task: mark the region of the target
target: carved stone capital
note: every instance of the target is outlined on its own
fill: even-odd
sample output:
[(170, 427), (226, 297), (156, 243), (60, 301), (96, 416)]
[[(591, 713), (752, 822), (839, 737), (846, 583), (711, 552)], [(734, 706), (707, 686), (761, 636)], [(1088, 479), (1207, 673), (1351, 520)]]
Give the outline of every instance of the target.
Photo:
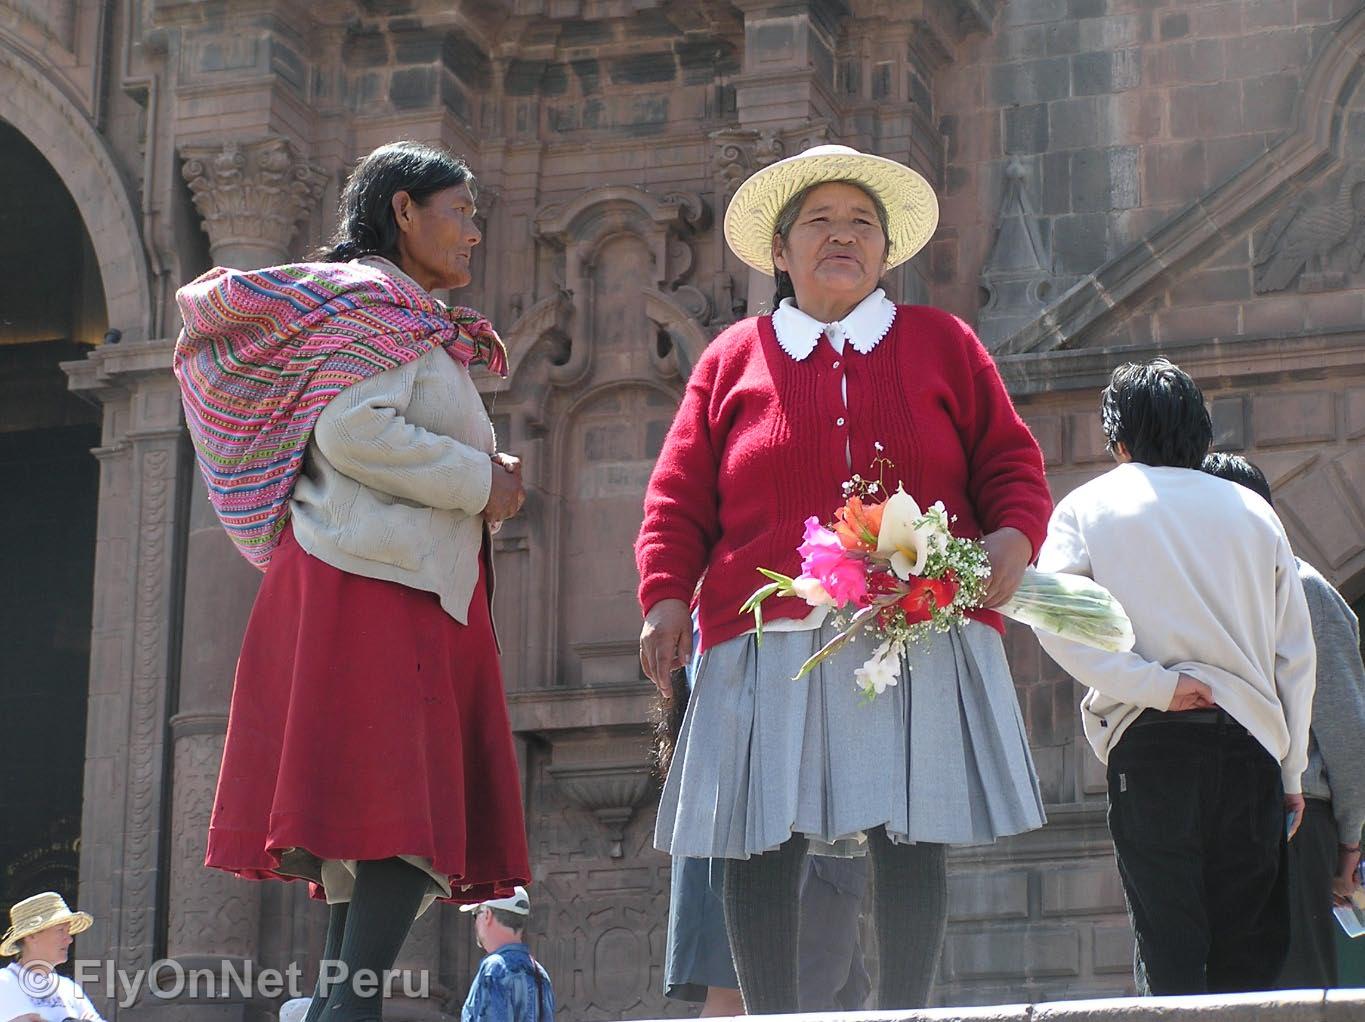
[(325, 172), (307, 162), (287, 138), (272, 136), (248, 141), (232, 140), (221, 145), (185, 146), (179, 150), (184, 162), (182, 170), (209, 239), (214, 261), (243, 268), (285, 261), (299, 224), (309, 217), (322, 194), (326, 179)]
[(831, 140), (829, 126), (822, 120), (787, 129), (756, 129), (733, 127), (711, 132), (710, 137), (716, 147), (712, 160), (713, 174), (727, 202), (742, 182), (754, 173), (780, 160)]

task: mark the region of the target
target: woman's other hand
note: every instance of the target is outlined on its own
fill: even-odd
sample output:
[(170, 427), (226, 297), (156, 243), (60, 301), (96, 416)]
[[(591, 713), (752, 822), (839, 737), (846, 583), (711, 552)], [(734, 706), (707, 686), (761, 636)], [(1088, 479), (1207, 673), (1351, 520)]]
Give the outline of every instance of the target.
[(489, 523), (498, 523), (517, 514), (525, 500), (520, 459), (503, 453), (496, 453), (489, 456), (494, 466), (492, 471), (489, 497), (482, 515)]
[(1020, 530), (1012, 527), (1005, 527), (986, 535), (982, 541), (989, 560), (991, 571), (983, 603), (986, 608), (995, 607), (1009, 599), (1014, 593), (1022, 580), (1023, 574), (1033, 556), (1032, 544)]
[(692, 656), (692, 619), (687, 603), (678, 599), (664, 599), (653, 605), (646, 616), (640, 638), (640, 660), (646, 676), (654, 683), (665, 700), (672, 695), (671, 673), (675, 668), (686, 667)]

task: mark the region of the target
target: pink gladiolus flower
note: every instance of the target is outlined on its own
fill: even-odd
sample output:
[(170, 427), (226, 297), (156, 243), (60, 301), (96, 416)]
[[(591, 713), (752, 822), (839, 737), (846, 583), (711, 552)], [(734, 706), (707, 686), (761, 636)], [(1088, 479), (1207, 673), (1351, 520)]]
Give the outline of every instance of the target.
[(817, 580), (836, 605), (841, 608), (850, 603), (860, 606), (867, 605), (867, 586), (865, 565), (861, 560), (849, 558), (845, 549), (835, 533), (823, 527), (817, 518), (813, 516), (805, 521), (804, 543), (797, 549), (802, 557), (802, 574)]

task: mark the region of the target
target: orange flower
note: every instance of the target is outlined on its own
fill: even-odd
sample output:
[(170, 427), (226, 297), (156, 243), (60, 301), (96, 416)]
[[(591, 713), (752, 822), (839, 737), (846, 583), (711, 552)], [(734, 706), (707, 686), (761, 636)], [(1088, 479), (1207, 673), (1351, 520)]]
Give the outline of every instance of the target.
[(833, 529), (845, 549), (872, 552), (876, 550), (882, 520), (883, 504), (865, 505), (860, 497), (852, 496), (835, 513), (836, 523)]

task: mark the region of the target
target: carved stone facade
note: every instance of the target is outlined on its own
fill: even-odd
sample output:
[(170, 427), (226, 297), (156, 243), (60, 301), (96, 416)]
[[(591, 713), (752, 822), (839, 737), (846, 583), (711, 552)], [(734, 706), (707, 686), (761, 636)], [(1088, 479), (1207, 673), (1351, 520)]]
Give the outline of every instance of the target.
[[(944, 216), (932, 244), (886, 282), (898, 299), (936, 303), (979, 325), (1044, 452), (1057, 496), (1106, 468), (1095, 398), (1115, 363), (1166, 352), (1205, 385), (1222, 449), (1246, 451), (1268, 472), (1295, 545), (1355, 601), (1365, 597), (1365, 284), (1362, 280), (1365, 14), (1347, 0), (1188, 0), (499, 0), (485, 3), (390, 0), (119, 1), (101, 5), (0, 0), (0, 119), (38, 149), (81, 213), (111, 341), (64, 365), (72, 389), (98, 407), (102, 428), (80, 850), (80, 906), (96, 916), (79, 954), (136, 970), (160, 959), (316, 968), (324, 917), (300, 886), (248, 884), (200, 868), (237, 647), (258, 580), (215, 523), (192, 461), (168, 364), (178, 321), (173, 290), (216, 262), (245, 267), (299, 258), (327, 235), (346, 170), (375, 145), (406, 136), (445, 143), (467, 156), (479, 176), (484, 235), (463, 300), (488, 312), (509, 344), (511, 377), (481, 383), (503, 447), (525, 457), (528, 504), (496, 537), (500, 629), (512, 722), (518, 737), (536, 884), (532, 942), (554, 976), (566, 1019), (647, 1018), (684, 1013), (660, 995), (670, 862), (652, 848), (655, 788), (645, 769), (651, 689), (638, 672), (632, 548), (645, 483), (691, 368), (713, 335), (769, 301), (772, 284), (729, 254), (719, 228), (734, 188), (754, 170), (818, 143), (840, 141), (910, 163), (937, 187)], [(1103, 775), (1080, 734), (1075, 688), (1018, 628), (1009, 635), (1010, 658), (1052, 822), (1040, 833), (953, 854), (950, 931), (936, 997), (941, 1003), (1013, 1002), (1128, 992), (1131, 942), (1104, 824)], [(477, 959), (465, 916), (437, 909), (418, 922), (400, 964), (432, 970), (431, 995), (394, 1004), (396, 1019), (456, 1014)], [(95, 991), (109, 1022), (215, 1011), (225, 1022), (265, 1017), (264, 1000), (120, 1004)]]

